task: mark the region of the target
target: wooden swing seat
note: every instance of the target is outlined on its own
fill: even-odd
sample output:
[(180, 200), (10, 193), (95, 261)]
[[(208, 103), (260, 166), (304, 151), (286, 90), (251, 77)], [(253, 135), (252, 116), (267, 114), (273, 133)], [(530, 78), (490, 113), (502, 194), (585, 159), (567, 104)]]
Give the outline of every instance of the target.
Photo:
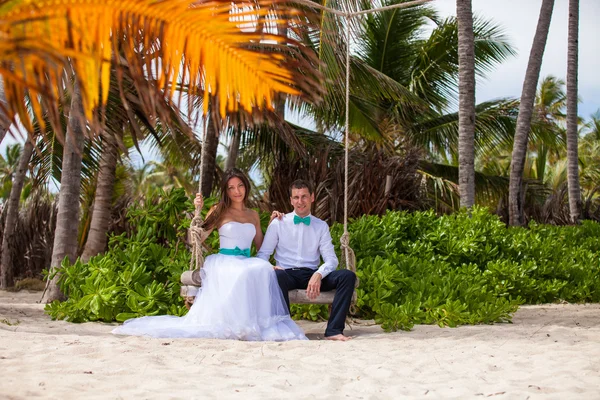
[[(289, 290), (289, 297), (290, 303), (299, 304), (332, 304), (336, 291), (334, 290), (325, 292), (321, 292), (317, 298), (312, 300), (307, 297), (306, 290), (300, 289)], [(185, 271), (181, 276), (181, 282), (182, 284), (180, 292), (181, 296), (188, 299), (196, 296), (202, 283), (200, 282), (198, 269), (193, 271)]]

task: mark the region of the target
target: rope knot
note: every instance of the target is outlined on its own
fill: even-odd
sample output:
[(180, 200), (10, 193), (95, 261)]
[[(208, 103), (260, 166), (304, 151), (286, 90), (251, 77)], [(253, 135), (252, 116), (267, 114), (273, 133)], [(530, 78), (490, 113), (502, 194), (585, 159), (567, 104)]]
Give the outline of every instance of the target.
[[(350, 236), (348, 231), (345, 231), (340, 238), (340, 243), (342, 251), (343, 251), (342, 264), (347, 269), (355, 273), (356, 275), (356, 259), (355, 254), (353, 250), (350, 246)], [(355, 287), (359, 286), (359, 281), (357, 277)]]
[(208, 232), (202, 227), (203, 221), (201, 215), (196, 215), (191, 222), (189, 231), (191, 248), (190, 270), (198, 270), (202, 268), (204, 263), (204, 258), (203, 253), (202, 244), (208, 236)]
[(345, 250), (345, 249), (349, 248), (349, 243), (350, 239), (349, 232), (345, 231), (340, 238), (341, 247)]

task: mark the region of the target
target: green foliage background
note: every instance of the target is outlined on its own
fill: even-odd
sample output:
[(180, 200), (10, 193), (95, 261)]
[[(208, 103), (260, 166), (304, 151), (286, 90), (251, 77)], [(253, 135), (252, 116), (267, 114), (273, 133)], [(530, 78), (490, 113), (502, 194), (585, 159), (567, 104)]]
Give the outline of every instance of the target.
[[(350, 223), (351, 245), (357, 255), (357, 274), (360, 281), (356, 311), (358, 317), (375, 319), (386, 330), (409, 329), (415, 324), (435, 324), (452, 327), (460, 325), (509, 321), (519, 305), (562, 301), (573, 302), (600, 302), (600, 224), (588, 221), (579, 226), (560, 227), (533, 223), (527, 228), (507, 228), (498, 217), (476, 207), (469, 215), (465, 212), (439, 217), (432, 212), (390, 212), (382, 216), (365, 216)], [(92, 258), (89, 263), (63, 264), (60, 285), (69, 300), (47, 305), (46, 310), (52, 318), (76, 322), (91, 321), (121, 321), (138, 316), (163, 314), (184, 315), (186, 310), (179, 295), (179, 279), (182, 272), (189, 268), (189, 254), (184, 241), (193, 207), (183, 190), (177, 189), (167, 193), (161, 192), (145, 205), (135, 205), (128, 211), (131, 233), (111, 237), (107, 254)], [(294, 318), (318, 320), (327, 318), (327, 306), (291, 305)], [(337, 224), (332, 227), (332, 235), (339, 255), (339, 240), (343, 227)], [(215, 252), (218, 248), (218, 235), (214, 232), (206, 241)], [(269, 215), (261, 215), (264, 229), (267, 225)]]

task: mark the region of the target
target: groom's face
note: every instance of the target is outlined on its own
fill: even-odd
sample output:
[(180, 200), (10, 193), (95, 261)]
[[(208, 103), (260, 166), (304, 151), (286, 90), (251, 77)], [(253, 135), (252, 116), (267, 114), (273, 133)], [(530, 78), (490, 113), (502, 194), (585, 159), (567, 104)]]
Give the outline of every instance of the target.
[(304, 217), (310, 214), (311, 210), (311, 206), (314, 201), (314, 194), (310, 194), (307, 188), (298, 189), (294, 187), (291, 192), (291, 196), (290, 200), (296, 214), (301, 217)]

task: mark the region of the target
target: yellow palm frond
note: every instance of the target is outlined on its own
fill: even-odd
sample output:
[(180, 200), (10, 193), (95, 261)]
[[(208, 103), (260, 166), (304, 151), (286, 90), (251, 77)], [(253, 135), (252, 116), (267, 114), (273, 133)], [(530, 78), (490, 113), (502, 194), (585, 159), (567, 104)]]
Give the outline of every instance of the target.
[[(109, 88), (111, 60), (123, 60), (140, 81), (157, 82), (166, 97), (172, 97), (175, 90), (182, 90), (191, 95), (216, 98), (222, 116), (228, 111), (272, 109), (277, 93), (317, 100), (321, 91), (315, 68), (316, 64), (310, 50), (287, 36), (279, 36), (276, 29), (268, 29), (294, 17), (294, 28), (301, 28), (298, 23), (307, 19), (295, 17), (299, 14), (282, 0), (268, 1), (244, 1), (216, 0), (206, 1), (172, 0), (0, 0), (0, 74), (4, 79), (11, 112), (19, 114), (22, 120), (26, 117), (23, 101), (25, 87), (41, 98), (33, 100), (34, 113), (40, 113), (43, 101), (56, 100), (65, 84), (61, 66), (71, 65), (81, 85), (86, 116), (91, 121), (94, 109), (106, 102)], [(264, 24), (257, 21), (267, 21), (267, 29), (263, 29)]]

